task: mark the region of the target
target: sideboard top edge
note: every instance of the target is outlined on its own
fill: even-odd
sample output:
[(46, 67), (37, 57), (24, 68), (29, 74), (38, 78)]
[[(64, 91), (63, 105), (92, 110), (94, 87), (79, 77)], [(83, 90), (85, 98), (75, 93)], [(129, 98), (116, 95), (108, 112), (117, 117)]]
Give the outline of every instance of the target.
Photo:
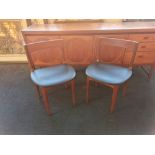
[(52, 24), (36, 25), (32, 25), (22, 30), (22, 33), (25, 34), (89, 34), (112, 33), (141, 33), (150, 32), (154, 33), (155, 31), (155, 22), (127, 22), (123, 23), (124, 22), (120, 23), (83, 23), (69, 24), (71, 23), (65, 24)]

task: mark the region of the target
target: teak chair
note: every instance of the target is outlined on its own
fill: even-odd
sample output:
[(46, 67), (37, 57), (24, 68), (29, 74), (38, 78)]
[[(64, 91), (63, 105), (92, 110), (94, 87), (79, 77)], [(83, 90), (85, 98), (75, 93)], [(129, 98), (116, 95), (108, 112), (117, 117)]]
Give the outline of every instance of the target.
[(76, 74), (75, 70), (70, 66), (66, 64), (63, 64), (63, 52), (64, 48), (63, 41), (62, 39), (59, 39), (55, 40), (43, 41), (27, 44), (24, 46), (25, 48), (29, 64), (31, 71), (31, 78), (35, 85), (37, 89), (38, 94), (40, 97), (40, 89), (44, 101), (44, 105), (46, 110), (49, 115), (53, 114), (52, 113), (49, 106), (48, 95), (48, 87), (66, 83), (71, 82), (72, 96), (73, 105), (75, 105), (75, 82), (74, 77), (75, 79)]
[[(138, 42), (134, 41), (126, 40), (122, 39), (110, 38), (101, 37), (96, 40), (96, 41), (97, 63), (89, 65), (86, 70), (87, 79), (86, 82), (86, 100), (88, 104), (89, 97), (89, 93), (90, 81), (95, 81), (103, 84), (112, 88), (113, 90), (112, 98), (112, 102), (110, 108), (110, 112), (113, 112), (115, 108), (116, 100), (118, 93), (119, 88), (121, 84), (124, 84), (123, 93), (124, 96), (126, 94), (127, 84), (128, 81), (132, 75), (132, 68), (136, 53), (138, 45)], [(105, 62), (101, 60), (102, 52), (106, 52), (106, 54), (110, 54), (110, 51), (111, 47), (113, 48), (113, 52), (120, 52), (120, 50), (122, 51), (120, 56), (119, 57), (119, 63), (117, 62), (113, 62), (113, 64), (105, 63)], [(123, 67), (117, 64), (123, 64), (123, 60), (125, 53), (126, 52), (132, 52), (132, 55), (129, 63), (127, 67)]]

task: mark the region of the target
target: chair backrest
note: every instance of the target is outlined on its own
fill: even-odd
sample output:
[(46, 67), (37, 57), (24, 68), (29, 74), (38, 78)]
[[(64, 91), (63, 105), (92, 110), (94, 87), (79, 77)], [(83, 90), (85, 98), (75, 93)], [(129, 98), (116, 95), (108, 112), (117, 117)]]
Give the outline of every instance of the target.
[(55, 39), (57, 40), (52, 40), (36, 42), (27, 44), (24, 45), (29, 64), (32, 70), (33, 70), (38, 67), (42, 67), (54, 65), (58, 64), (62, 64), (63, 63), (64, 51), (64, 44), (62, 39)]
[[(123, 61), (125, 54), (125, 52), (131, 52), (132, 54), (130, 58), (130, 60), (128, 66), (130, 68), (132, 68), (138, 46), (138, 42), (129, 40), (119, 39), (115, 38), (99, 37), (96, 42), (97, 61), (100, 62), (102, 62), (102, 55), (107, 56), (107, 58), (108, 62), (107, 62), (103, 60), (104, 63), (115, 63), (115, 61), (119, 62), (119, 64), (123, 65)], [(114, 61), (112, 60), (109, 59), (114, 59)], [(117, 60), (120, 59), (120, 61)], [(111, 53), (112, 52), (114, 53)]]

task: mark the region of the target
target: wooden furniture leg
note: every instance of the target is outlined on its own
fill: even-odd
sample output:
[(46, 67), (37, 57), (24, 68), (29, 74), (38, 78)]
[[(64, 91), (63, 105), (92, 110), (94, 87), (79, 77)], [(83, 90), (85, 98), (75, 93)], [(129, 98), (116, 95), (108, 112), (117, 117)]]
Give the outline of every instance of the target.
[(44, 101), (44, 105), (46, 110), (48, 114), (48, 115), (52, 115), (52, 113), (49, 106), (48, 95), (48, 93), (47, 88), (43, 87), (41, 87), (42, 95)]
[(111, 113), (114, 112), (116, 103), (116, 101), (118, 94), (119, 86), (117, 85), (115, 86), (113, 86), (113, 90), (112, 101), (111, 108), (110, 106), (110, 111)]
[(86, 101), (88, 104), (89, 100), (89, 93), (90, 85), (90, 81), (89, 77), (87, 77), (86, 82)]
[(152, 77), (154, 68), (154, 65), (152, 65), (150, 71), (148, 75), (148, 76), (149, 81)]
[(72, 98), (73, 106), (75, 106), (76, 102), (75, 104), (76, 100), (75, 102), (76, 98), (75, 93), (75, 80), (72, 80), (71, 83), (72, 94)]
[(39, 99), (41, 97), (40, 90), (39, 91), (39, 86), (35, 84), (34, 84), (37, 94), (38, 97), (39, 95)]
[(149, 72), (144, 66), (141, 66), (142, 69), (147, 76), (149, 80), (152, 78), (153, 71), (154, 69), (154, 65), (151, 65), (150, 68)]
[(67, 90), (70, 86), (68, 82), (66, 84), (65, 82), (65, 87)]
[(128, 87), (128, 82), (125, 82), (123, 86), (123, 96), (126, 96), (126, 92)]

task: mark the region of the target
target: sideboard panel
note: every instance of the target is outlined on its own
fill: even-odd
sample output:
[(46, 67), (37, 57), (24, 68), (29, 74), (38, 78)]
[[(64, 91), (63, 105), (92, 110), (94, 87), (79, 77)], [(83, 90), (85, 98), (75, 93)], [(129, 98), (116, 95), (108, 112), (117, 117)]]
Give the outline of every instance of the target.
[[(154, 64), (155, 60), (155, 52), (137, 52), (136, 55), (134, 63), (134, 65), (145, 65), (145, 64), (149, 65)], [(131, 52), (126, 52), (124, 57), (124, 61), (123, 64), (127, 65), (127, 63), (128, 65), (131, 59)]]
[(94, 60), (95, 62), (95, 57), (93, 47), (93, 36), (87, 36), (81, 35), (79, 36), (74, 35), (70, 36), (62, 36), (63, 40), (64, 38), (65, 54), (65, 62), (70, 64), (81, 65), (86, 65), (92, 63)]
[(104, 37), (113, 38), (124, 39), (128, 39), (129, 35), (127, 34), (108, 34), (106, 35), (97, 35), (97, 37)]
[[(155, 34), (150, 34), (143, 33), (139, 34), (109, 34), (103, 35), (105, 34), (99, 35), (48, 35), (34, 35), (36, 34), (30, 35), (24, 35), (24, 39), (26, 43), (30, 43), (40, 41), (49, 40), (60, 39), (60, 38), (64, 39), (64, 58), (63, 62), (66, 63), (74, 65), (87, 65), (91, 63), (96, 62), (98, 56), (97, 55), (95, 44), (96, 40), (101, 37), (117, 38), (122, 39), (134, 40), (139, 42), (139, 46), (138, 49), (134, 63), (136, 65), (154, 64), (155, 60)], [(123, 53), (123, 49), (118, 49), (114, 47), (114, 48), (109, 49), (109, 52), (103, 50), (103, 51), (99, 56), (100, 62), (118, 64), (123, 64), (127, 65), (130, 61), (131, 53), (129, 52)], [(124, 58), (123, 62), (121, 61), (120, 61), (123, 56)], [(58, 59), (60, 58), (55, 58)]]
[[(139, 34), (129, 34), (129, 40), (133, 40), (139, 42), (139, 46), (137, 51), (134, 63), (136, 65), (154, 64), (155, 60), (155, 33), (148, 34), (146, 33), (143, 33)], [(131, 54), (127, 52), (128, 53), (125, 53), (124, 62), (126, 65), (129, 61), (129, 59)]]
[(134, 40), (140, 42), (146, 42), (151, 41), (155, 41), (155, 33), (147, 34), (149, 33), (144, 33), (140, 34), (130, 34), (129, 37), (130, 40)]
[(55, 35), (26, 35), (24, 38), (26, 43), (31, 43), (36, 42), (50, 40), (59, 39), (62, 37)]

